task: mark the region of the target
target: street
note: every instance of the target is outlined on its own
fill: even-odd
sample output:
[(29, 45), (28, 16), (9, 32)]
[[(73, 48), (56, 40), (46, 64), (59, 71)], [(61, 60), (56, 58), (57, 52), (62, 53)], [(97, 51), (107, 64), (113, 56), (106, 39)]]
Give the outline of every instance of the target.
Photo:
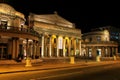
[(93, 65), (95, 66), (89, 65), (82, 65), (82, 67), (78, 66), (62, 68), (56, 69), (58, 68), (49, 70), (34, 71), (24, 72), (14, 73), (0, 74), (0, 80), (120, 80), (120, 70), (119, 72), (120, 68), (120, 64), (118, 63), (110, 63), (112, 64), (96, 65), (97, 66)]

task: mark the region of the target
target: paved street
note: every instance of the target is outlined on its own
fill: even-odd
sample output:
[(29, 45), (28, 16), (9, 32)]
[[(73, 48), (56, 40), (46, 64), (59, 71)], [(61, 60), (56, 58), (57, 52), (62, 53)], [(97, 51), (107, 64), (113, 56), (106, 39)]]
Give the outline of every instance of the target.
[[(69, 80), (118, 80), (120, 79), (119, 74), (120, 76), (119, 68), (120, 70), (120, 61), (107, 61), (109, 62), (104, 61), (102, 62), (89, 62), (87, 63), (83, 62), (72, 64), (66, 64), (68, 63), (64, 64), (63, 63), (59, 64), (56, 64), (52, 65), (54, 64), (49, 65), (51, 64), (41, 65), (37, 65), (35, 66), (34, 64), (34, 67), (30, 67), (26, 68), (27, 67), (22, 67), (22, 65), (18, 65), (18, 67), (16, 64), (15, 68), (9, 66), (8, 68), (9, 70), (4, 73), (5, 69), (5, 67), (3, 73), (1, 72), (0, 76), (0, 80), (66, 80), (64, 79)], [(16, 72), (13, 71), (18, 71)], [(10, 73), (11, 72), (13, 73)]]

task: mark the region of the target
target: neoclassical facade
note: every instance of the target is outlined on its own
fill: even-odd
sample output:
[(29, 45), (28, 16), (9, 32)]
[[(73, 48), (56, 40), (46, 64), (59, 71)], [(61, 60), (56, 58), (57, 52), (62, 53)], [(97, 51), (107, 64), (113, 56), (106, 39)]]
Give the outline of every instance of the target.
[(82, 43), (82, 47), (81, 56), (87, 56), (88, 58), (92, 58), (90, 57), (95, 58), (96, 56), (100, 56), (101, 58), (104, 57), (110, 57), (117, 56), (118, 52), (118, 43), (114, 41), (110, 41), (110, 34), (108, 30), (105, 29), (101, 30), (102, 29), (94, 31), (93, 31), (86, 33), (83, 34), (82, 39), (83, 39)]
[(21, 13), (17, 11), (12, 7), (9, 5), (4, 3), (0, 3), (0, 60), (5, 59), (17, 59), (21, 58), (25, 59), (28, 56), (34, 59), (46, 57), (68, 57), (71, 55), (80, 55), (81, 51), (81, 31), (80, 29), (76, 29), (74, 24), (66, 20), (58, 15), (57, 13), (53, 14), (49, 14), (41, 15), (33, 14), (31, 13), (28, 17), (28, 25), (25, 25), (26, 20), (24, 14)]
[(81, 31), (80, 29), (76, 29), (74, 24), (68, 21), (57, 14), (58, 13), (51, 14), (37, 15), (39, 14), (30, 13), (29, 16), (29, 25), (31, 29), (33, 29), (38, 32), (41, 36), (39, 39), (39, 47), (40, 55), (38, 56), (43, 57), (69, 57), (71, 55), (80, 55), (81, 51)]
[[(27, 26), (25, 24), (26, 19), (25, 18), (24, 14), (21, 13), (17, 11), (12, 7), (9, 5), (4, 3), (0, 3), (0, 60), (3, 59), (14, 59), (21, 58), (28, 56), (35, 54), (39, 54), (38, 53), (34, 51), (33, 53), (29, 53), (31, 52), (31, 47), (32, 49), (31, 45), (36, 46), (37, 46), (37, 44), (39, 40), (39, 34), (33, 30), (32, 30)], [(32, 50), (36, 50), (35, 48)]]

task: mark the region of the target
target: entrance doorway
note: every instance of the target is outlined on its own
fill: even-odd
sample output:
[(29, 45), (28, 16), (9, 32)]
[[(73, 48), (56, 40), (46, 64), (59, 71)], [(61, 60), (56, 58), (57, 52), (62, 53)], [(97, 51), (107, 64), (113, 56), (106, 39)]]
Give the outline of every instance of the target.
[(5, 44), (0, 44), (0, 59), (7, 59), (8, 58), (8, 54), (7, 45)]

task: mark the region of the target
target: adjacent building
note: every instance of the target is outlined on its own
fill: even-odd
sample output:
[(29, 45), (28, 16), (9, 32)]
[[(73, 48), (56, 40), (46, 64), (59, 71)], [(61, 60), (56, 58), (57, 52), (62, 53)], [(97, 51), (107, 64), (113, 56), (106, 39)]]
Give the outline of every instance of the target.
[(27, 26), (25, 24), (26, 19), (25, 18), (24, 14), (21, 13), (15, 10), (14, 8), (7, 4), (1, 3), (0, 4), (0, 59), (12, 59), (23, 58), (24, 55), (25, 57), (34, 53), (29, 53), (30, 49), (30, 44), (34, 42), (35, 44), (39, 41), (39, 37), (38, 33), (33, 30), (32, 30)]
[(111, 36), (112, 36), (110, 31), (106, 28), (104, 27), (99, 27), (101, 28), (97, 28), (91, 31), (92, 32), (84, 33), (82, 36), (82, 40), (83, 38), (82, 45), (82, 50), (81, 52), (82, 56), (86, 56), (85, 55), (90, 58), (90, 57), (95, 58), (96, 56), (105, 57), (113, 57), (115, 54), (117, 57), (118, 53), (118, 43), (117, 41), (112, 39)]

